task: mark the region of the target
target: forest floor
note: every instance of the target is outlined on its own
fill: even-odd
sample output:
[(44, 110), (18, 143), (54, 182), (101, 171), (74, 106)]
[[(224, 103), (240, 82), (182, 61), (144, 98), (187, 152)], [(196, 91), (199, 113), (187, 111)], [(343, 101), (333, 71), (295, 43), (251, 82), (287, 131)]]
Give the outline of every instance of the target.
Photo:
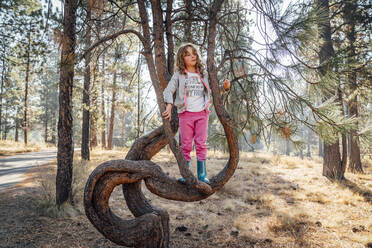
[[(302, 160), (296, 157), (279, 156), (266, 153), (242, 153), (238, 167), (234, 175), (226, 185), (212, 196), (199, 202), (188, 203), (165, 200), (152, 194), (143, 186), (144, 195), (155, 205), (166, 209), (170, 216), (170, 247), (200, 247), (205, 248), (214, 247), (239, 247), (243, 248), (256, 247), (372, 247), (372, 160), (363, 159), (365, 174), (354, 174), (346, 173), (346, 181), (338, 183), (332, 183), (322, 176), (321, 159), (317, 158)], [(66, 205), (59, 211), (53, 204), (54, 200), (56, 161), (37, 167), (28, 173), (28, 179), (21, 184), (0, 194), (0, 247), (119, 247), (106, 239), (96, 230), (85, 216), (82, 203), (83, 191), (87, 177), (98, 164), (110, 159), (125, 158), (126, 151), (115, 150), (111, 151), (94, 150), (91, 154), (91, 161), (85, 164), (80, 161), (80, 153), (75, 151), (73, 194), (76, 208)], [(121, 193), (121, 188), (117, 186), (110, 199), (110, 208), (118, 215), (124, 218), (132, 218)], [(172, 176), (179, 177), (178, 167), (172, 155), (165, 150), (155, 156), (153, 160)], [(210, 152), (210, 157), (207, 162), (207, 168), (210, 176), (217, 174), (225, 165), (229, 155)], [(195, 174), (196, 168), (194, 159), (192, 169)]]

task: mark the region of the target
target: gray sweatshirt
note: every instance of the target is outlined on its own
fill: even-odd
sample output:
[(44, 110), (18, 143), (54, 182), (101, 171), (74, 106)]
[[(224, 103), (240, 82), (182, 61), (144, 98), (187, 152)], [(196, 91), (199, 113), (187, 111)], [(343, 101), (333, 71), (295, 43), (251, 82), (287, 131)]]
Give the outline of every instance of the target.
[[(186, 88), (185, 81), (188, 75), (180, 74), (179, 72), (175, 72), (172, 77), (167, 86), (163, 92), (164, 101), (167, 103), (171, 103), (177, 107), (177, 113), (181, 113), (187, 110), (187, 103)], [(204, 76), (200, 75), (202, 83), (204, 84), (204, 103), (203, 108), (210, 112), (208, 108), (210, 101), (210, 89), (208, 81), (208, 75), (206, 72)], [(176, 91), (176, 97), (173, 102), (173, 95)]]

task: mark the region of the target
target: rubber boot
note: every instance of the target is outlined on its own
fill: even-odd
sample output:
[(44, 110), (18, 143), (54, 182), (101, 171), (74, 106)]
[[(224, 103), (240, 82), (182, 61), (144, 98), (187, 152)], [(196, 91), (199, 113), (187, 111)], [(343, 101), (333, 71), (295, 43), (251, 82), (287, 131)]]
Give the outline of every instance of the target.
[[(179, 181), (182, 183), (186, 183), (186, 180), (182, 177), (178, 178), (178, 182)], [(186, 161), (186, 164), (189, 169), (190, 167), (191, 161)]]
[(202, 161), (199, 161), (198, 159), (197, 164), (197, 170), (198, 180), (204, 182), (208, 184), (210, 183), (208, 178), (207, 177), (206, 164), (206, 160)]

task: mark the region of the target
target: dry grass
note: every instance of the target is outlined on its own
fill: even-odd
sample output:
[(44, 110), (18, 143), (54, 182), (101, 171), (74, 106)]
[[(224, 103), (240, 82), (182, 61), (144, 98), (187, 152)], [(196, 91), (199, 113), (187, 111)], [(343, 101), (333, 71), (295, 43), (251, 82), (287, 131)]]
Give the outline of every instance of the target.
[(41, 186), (41, 192), (42, 196), (38, 206), (38, 210), (41, 215), (55, 218), (76, 216), (77, 215), (84, 212), (83, 203), (83, 195), (86, 181), (93, 170), (101, 163), (105, 161), (122, 157), (127, 151), (121, 149), (105, 150), (98, 148), (91, 152), (91, 161), (80, 160), (81, 152), (74, 152), (72, 187), (72, 196), (73, 206), (67, 204), (58, 209), (55, 203), (55, 180), (56, 172), (54, 168), (45, 171), (38, 179)]
[(308, 200), (312, 202), (315, 202), (321, 204), (325, 204), (330, 202), (330, 199), (326, 196), (328, 195), (322, 192), (318, 192), (318, 191), (316, 192), (310, 192), (306, 194)]
[(317, 231), (316, 224), (312, 222), (310, 217), (305, 213), (295, 214), (287, 213), (277, 214), (275, 219), (268, 223), (268, 229), (278, 237), (287, 240), (287, 244), (294, 244), (291, 246), (304, 247), (312, 247), (317, 246), (316, 241), (315, 242), (311, 239), (313, 233)]
[[(364, 247), (368, 242), (372, 242), (372, 221), (370, 217), (372, 210), (371, 194), (372, 168), (369, 164), (365, 163), (366, 174), (346, 174), (347, 181), (335, 185), (321, 176), (322, 168), (320, 159), (302, 159), (263, 153), (241, 153), (241, 160), (235, 174), (225, 186), (209, 198), (199, 202), (186, 203), (166, 200), (153, 195), (143, 184), (144, 195), (156, 206), (166, 209), (170, 216), (171, 247), (282, 247)], [(54, 194), (55, 166), (48, 166), (48, 172), (42, 171), (42, 179), (32, 196), (38, 200), (34, 211), (32, 207), (27, 210), (18, 211), (20, 221), (34, 214), (31, 223), (16, 223), (16, 217), (5, 218), (5, 225), (0, 228), (0, 247), (19, 246), (9, 237), (16, 237), (37, 247), (51, 247), (52, 241), (55, 247), (117, 247), (97, 232), (84, 215), (81, 200), (86, 179), (92, 170), (103, 161), (125, 157), (127, 150), (106, 151), (97, 149), (91, 152), (91, 162), (83, 163), (79, 160), (80, 153), (75, 153), (73, 191), (75, 206), (64, 206), (63, 210), (53, 208)], [(129, 219), (133, 217), (125, 205), (120, 187), (116, 187), (110, 199), (110, 206), (113, 212), (123, 218)], [(161, 151), (152, 160), (160, 165), (165, 172), (175, 177), (179, 176), (178, 168), (172, 155), (166, 151)], [(207, 162), (209, 176), (215, 175), (225, 166), (228, 154), (212, 152)], [(0, 204), (1, 218), (7, 211), (13, 211), (14, 201), (21, 202), (14, 192), (9, 199), (9, 205)], [(14, 225), (26, 226), (13, 234), (5, 233)], [(182, 225), (188, 228), (183, 233), (175, 229)], [(191, 169), (196, 174), (196, 163), (194, 158)], [(38, 222), (43, 223), (33, 229), (28, 228)]]
[(312, 166), (313, 161), (310, 162), (310, 161), (306, 159), (304, 160), (297, 157), (293, 157), (281, 155), (273, 155), (272, 159), (271, 160), (272, 164), (277, 166), (280, 165), (285, 166), (285, 168), (290, 169), (296, 169), (300, 167), (301, 166), (305, 165), (308, 167)]
[(19, 153), (32, 152), (55, 147), (54, 145), (44, 143), (42, 144), (28, 143), (26, 147), (23, 142), (17, 142), (9, 140), (0, 140), (0, 156), (9, 156), (14, 155)]
[(270, 154), (266, 153), (260, 153), (252, 152), (246, 153), (248, 152), (243, 152), (241, 153), (240, 154), (240, 161), (244, 162), (248, 162), (260, 164), (266, 164), (271, 162), (271, 159)]

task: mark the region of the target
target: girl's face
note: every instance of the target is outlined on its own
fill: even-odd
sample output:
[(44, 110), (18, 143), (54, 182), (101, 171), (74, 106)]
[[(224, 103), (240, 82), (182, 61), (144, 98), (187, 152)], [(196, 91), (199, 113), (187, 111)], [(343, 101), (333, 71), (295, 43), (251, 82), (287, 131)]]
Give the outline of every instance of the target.
[(195, 66), (197, 62), (197, 56), (196, 52), (193, 51), (192, 47), (187, 47), (186, 51), (187, 51), (185, 56), (184, 57), (184, 61), (186, 68), (195, 67)]

